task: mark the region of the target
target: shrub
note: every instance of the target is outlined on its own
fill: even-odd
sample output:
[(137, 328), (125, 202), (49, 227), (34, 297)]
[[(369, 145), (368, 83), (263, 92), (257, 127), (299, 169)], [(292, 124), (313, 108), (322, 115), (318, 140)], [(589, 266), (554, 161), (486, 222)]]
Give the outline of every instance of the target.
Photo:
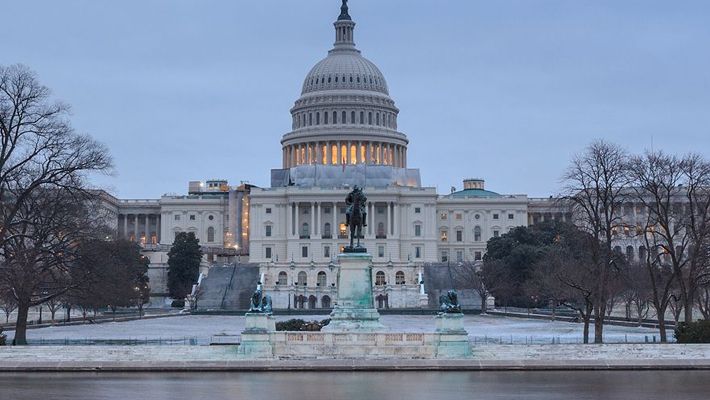
[(688, 323), (684, 322), (680, 322), (675, 329), (674, 336), (678, 343), (710, 343), (710, 320), (699, 320), (697, 321)]
[(173, 300), (171, 304), (171, 307), (174, 308), (184, 308), (185, 304), (185, 301), (183, 300)]
[(4, 346), (6, 345), (6, 341), (7, 337), (3, 332), (2, 328), (0, 328), (0, 346)]
[(330, 322), (330, 319), (326, 319), (321, 321), (305, 321), (301, 319), (290, 319), (290, 320), (278, 322), (276, 324), (276, 331), (319, 331)]

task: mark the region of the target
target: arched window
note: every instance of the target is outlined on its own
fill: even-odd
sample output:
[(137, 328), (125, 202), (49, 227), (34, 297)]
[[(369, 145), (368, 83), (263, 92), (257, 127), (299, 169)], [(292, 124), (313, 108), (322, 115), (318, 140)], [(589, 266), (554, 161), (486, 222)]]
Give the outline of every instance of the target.
[(331, 228), (331, 224), (327, 222), (327, 223), (324, 224), (323, 234), (323, 238), (332, 238)]
[(304, 238), (308, 238), (310, 237), (310, 233), (309, 224), (304, 222), (302, 225), (301, 233), (300, 237), (303, 239)]
[(341, 124), (345, 124), (346, 122), (346, 118), (347, 114), (346, 111), (342, 111), (341, 116)]
[(337, 112), (335, 111), (333, 111), (332, 116), (332, 122), (333, 124), (337, 124)]
[(475, 226), (474, 231), (474, 241), (479, 242), (481, 241), (481, 227), (479, 226)]
[(356, 120), (355, 115), (355, 111), (351, 111), (351, 115), (350, 124), (355, 124), (355, 118)]
[(288, 276), (286, 272), (285, 271), (281, 271), (278, 275), (278, 279), (276, 283), (278, 285), (287, 285), (288, 281)]
[(384, 285), (386, 284), (385, 277), (385, 273), (382, 271), (378, 271), (375, 276), (375, 285), (380, 286)]
[(326, 124), (326, 126), (329, 122), (329, 114), (328, 112), (324, 112), (324, 124)]
[(372, 112), (368, 112), (368, 124), (371, 125), (372, 125)]
[(626, 249), (626, 256), (628, 261), (633, 261), (634, 259), (634, 250), (633, 246), (627, 246)]
[(321, 271), (317, 273), (317, 286), (321, 287), (325, 287), (327, 284), (327, 276), (325, 272)]
[(646, 260), (646, 250), (645, 246), (640, 246), (638, 252), (639, 256), (639, 260), (644, 261)]
[(316, 125), (319, 125), (320, 123), (320, 112), (316, 112)]
[(397, 285), (401, 285), (405, 284), (405, 275), (403, 271), (397, 271), (395, 275), (395, 282)]
[(337, 165), (338, 163), (338, 157), (337, 152), (338, 154), (338, 148), (335, 144), (331, 146), (331, 157), (332, 165)]
[(313, 115), (314, 114), (310, 113), (308, 115), (308, 125), (312, 125), (312, 119)]
[(351, 144), (350, 149), (350, 164), (357, 164), (357, 148), (355, 144)]
[(379, 127), (380, 123), (380, 113), (377, 113), (376, 116), (376, 125), (378, 125)]
[(365, 123), (364, 118), (364, 111), (360, 111), (360, 124), (364, 124)]
[(317, 304), (317, 299), (314, 295), (310, 295), (308, 299), (308, 308), (311, 309), (315, 309)]
[(331, 300), (329, 296), (325, 295), (324, 295), (321, 300), (321, 308), (330, 308), (331, 306)]
[(214, 227), (208, 227), (207, 232), (207, 242), (214, 242), (215, 238), (215, 231)]
[(297, 281), (297, 285), (300, 286), (306, 286), (307, 284), (307, 276), (306, 272), (302, 271), (300, 271), (297, 276), (298, 277)]

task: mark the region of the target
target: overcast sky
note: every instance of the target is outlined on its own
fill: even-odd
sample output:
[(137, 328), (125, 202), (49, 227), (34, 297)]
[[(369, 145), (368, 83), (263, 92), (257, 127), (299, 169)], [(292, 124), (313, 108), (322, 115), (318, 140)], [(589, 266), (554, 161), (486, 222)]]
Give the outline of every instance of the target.
[[(710, 1), (438, 0), (350, 0), (350, 14), (357, 23), (355, 39), (359, 49), (383, 71), (400, 112), (399, 129), (410, 137), (408, 166), (421, 169), (422, 183), (445, 194), (465, 177), (485, 177), (488, 190), (544, 197), (559, 192), (559, 179), (570, 158), (597, 137), (613, 141), (636, 153), (652, 147), (678, 153), (697, 151), (710, 158)], [(51, 88), (55, 96), (73, 106), (73, 126), (107, 144), (116, 162), (116, 176), (95, 178), (95, 183), (123, 198), (156, 198), (165, 193), (186, 193), (188, 181), (218, 178), (269, 186), (270, 169), (281, 167), (280, 137), (291, 128), (290, 108), (298, 97), (305, 74), (329, 51), (335, 38), (332, 24), (339, 14), (340, 0), (232, 0), (212, 1), (142, 0), (104, 1), (2, 0), (0, 31), (0, 64), (24, 63), (37, 72), (42, 83)]]

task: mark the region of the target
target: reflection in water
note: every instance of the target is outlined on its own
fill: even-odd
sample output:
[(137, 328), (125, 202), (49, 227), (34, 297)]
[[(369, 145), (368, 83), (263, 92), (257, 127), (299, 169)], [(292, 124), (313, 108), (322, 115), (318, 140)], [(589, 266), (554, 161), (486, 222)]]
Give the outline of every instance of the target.
[(315, 400), (362, 399), (373, 400), (396, 399), (421, 400), (514, 399), (644, 399), (707, 399), (710, 386), (707, 371), (619, 371), (609, 372), (580, 371), (576, 372), (372, 372), (190, 373), (171, 374), (163, 373), (88, 374), (0, 374), (0, 400), (42, 399), (151, 400), (165, 399), (220, 400), (254, 399)]

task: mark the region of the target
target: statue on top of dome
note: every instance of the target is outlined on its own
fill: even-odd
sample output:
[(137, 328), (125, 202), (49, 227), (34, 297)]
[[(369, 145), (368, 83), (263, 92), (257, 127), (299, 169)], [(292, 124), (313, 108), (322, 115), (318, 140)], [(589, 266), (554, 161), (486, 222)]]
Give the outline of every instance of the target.
[(348, 6), (347, 4), (348, 0), (342, 0), (341, 13), (339, 17), (338, 16), (338, 20), (351, 20), (351, 18), (348, 12)]

